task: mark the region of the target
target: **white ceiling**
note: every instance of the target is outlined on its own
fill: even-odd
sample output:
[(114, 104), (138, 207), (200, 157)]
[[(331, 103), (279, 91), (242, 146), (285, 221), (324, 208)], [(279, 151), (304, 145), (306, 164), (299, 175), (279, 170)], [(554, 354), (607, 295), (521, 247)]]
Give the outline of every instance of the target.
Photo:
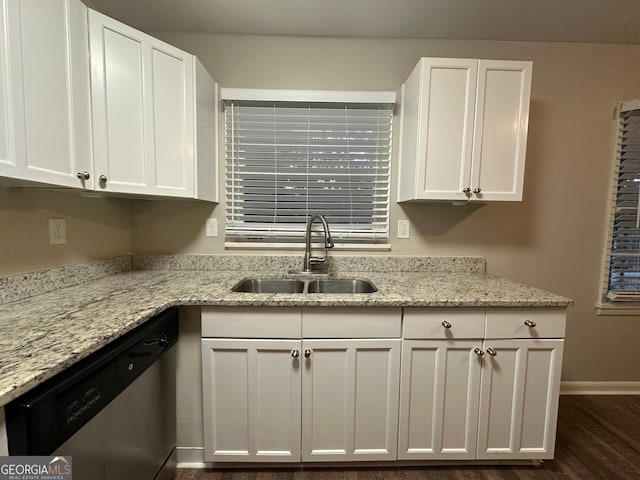
[(146, 32), (169, 31), (251, 34), (411, 38), (535, 41), (640, 44), (640, 0), (86, 0), (87, 4), (108, 15)]

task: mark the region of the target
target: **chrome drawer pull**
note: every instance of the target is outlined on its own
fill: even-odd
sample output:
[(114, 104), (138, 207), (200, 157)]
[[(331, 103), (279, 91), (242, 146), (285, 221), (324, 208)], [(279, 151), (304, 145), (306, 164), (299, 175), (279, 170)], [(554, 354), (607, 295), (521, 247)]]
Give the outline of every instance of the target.
[(536, 327), (536, 322), (532, 321), (527, 319), (527, 320), (524, 321), (524, 324), (528, 327), (532, 328)]
[(451, 328), (452, 324), (447, 321), (446, 320), (441, 323), (441, 324), (444, 328), (448, 329)]

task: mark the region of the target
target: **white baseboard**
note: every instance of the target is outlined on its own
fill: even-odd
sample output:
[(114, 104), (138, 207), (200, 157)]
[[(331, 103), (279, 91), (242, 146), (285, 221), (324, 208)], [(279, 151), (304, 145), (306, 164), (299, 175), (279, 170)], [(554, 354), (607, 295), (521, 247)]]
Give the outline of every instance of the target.
[(175, 451), (176, 453), (176, 468), (192, 468), (196, 469), (201, 468), (206, 468), (207, 464), (204, 461), (204, 448), (200, 447), (176, 447)]
[(560, 395), (640, 395), (640, 382), (592, 382), (562, 381), (560, 389)]

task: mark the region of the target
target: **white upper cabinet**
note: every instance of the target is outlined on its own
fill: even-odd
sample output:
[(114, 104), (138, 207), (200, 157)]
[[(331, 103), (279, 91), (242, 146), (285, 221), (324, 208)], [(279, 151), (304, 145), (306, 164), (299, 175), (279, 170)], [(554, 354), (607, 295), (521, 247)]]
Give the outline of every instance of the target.
[(116, 194), (194, 198), (218, 202), (217, 181), (217, 85), (194, 56), (87, 8), (78, 0), (0, 0), (0, 169), (0, 185), (46, 185), (87, 189)]
[(532, 66), (532, 62), (462, 59), (422, 58), (402, 87), (400, 159), (398, 190), (398, 201), (427, 200), (464, 201), (521, 200), (524, 171)]
[(89, 61), (87, 38), (87, 9), (79, 0), (3, 0), (0, 15), (0, 165), (0, 177), (70, 187), (92, 187), (90, 122)]
[[(215, 200), (215, 145), (213, 141), (216, 125), (215, 83), (194, 56), (94, 11), (89, 10), (95, 176), (98, 182), (97, 190), (122, 193), (194, 198)], [(196, 118), (203, 121), (196, 129)]]

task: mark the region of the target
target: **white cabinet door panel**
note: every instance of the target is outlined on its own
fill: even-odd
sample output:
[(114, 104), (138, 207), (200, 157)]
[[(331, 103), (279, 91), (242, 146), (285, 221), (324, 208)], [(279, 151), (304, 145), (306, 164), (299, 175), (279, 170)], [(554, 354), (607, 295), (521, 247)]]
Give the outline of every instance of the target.
[(473, 127), (475, 103), (475, 91), (477, 71), (477, 61), (462, 59), (430, 59), (423, 61), (421, 106), (422, 118), (418, 155), (424, 158), (419, 163), (418, 173), (420, 198), (439, 199), (459, 198), (463, 200), (467, 199), (462, 190), (469, 184), (469, 180), (473, 135)]
[(300, 349), (300, 341), (290, 340), (256, 340), (202, 339), (203, 373), (205, 461), (282, 462), (300, 462), (300, 359), (292, 357), (292, 351)]
[(151, 55), (153, 78), (153, 120), (155, 143), (151, 146), (155, 159), (155, 179), (154, 186), (159, 190), (166, 190), (174, 196), (190, 196), (193, 191), (194, 172), (193, 141), (191, 137), (193, 130), (193, 96), (193, 66), (182, 51), (154, 46), (151, 50)]
[(9, 61), (10, 57), (10, 48), (6, 41), (7, 36), (9, 32), (7, 13), (5, 6), (7, 0), (1, 5), (5, 8), (0, 8), (0, 173), (9, 175), (14, 171), (16, 164), (14, 141), (15, 136), (12, 115), (12, 91), (10, 83), (10, 65)]
[(523, 62), (488, 60), (479, 60), (478, 65), (478, 90), (476, 111), (478, 116), (475, 127), (473, 154), (473, 167), (471, 189), (481, 188), (481, 193), (474, 197), (483, 200), (521, 200), (524, 175), (531, 81), (531, 62)]
[(106, 176), (106, 182), (100, 183), (99, 189), (128, 193), (148, 193), (149, 175), (146, 142), (150, 142), (151, 131), (145, 126), (146, 111), (149, 107), (144, 88), (145, 78), (144, 34), (91, 10), (90, 12), (90, 28), (92, 75), (92, 92), (95, 176)]
[[(86, 7), (78, 0), (54, 0), (43, 2), (36, 0), (5, 0), (3, 13), (8, 35), (2, 37), (9, 42), (3, 45), (1, 92), (0, 129), (7, 134), (0, 139), (0, 175), (42, 183), (73, 187), (83, 186), (77, 176), (79, 171), (91, 171), (90, 107)], [(91, 177), (84, 187), (92, 187)], [(3, 164), (13, 167), (5, 170)]]
[(481, 381), (480, 416), (478, 439), (478, 459), (553, 459), (555, 440), (562, 356), (563, 352), (563, 340), (486, 340), (485, 351), (489, 348), (495, 349), (496, 356), (485, 355)]
[(403, 340), (400, 404), (399, 446), (398, 458), (404, 460), (424, 460), (447, 459), (470, 460), (475, 458), (478, 415), (478, 406), (481, 361), (472, 351), (481, 344), (481, 340)]
[(390, 460), (396, 459), (400, 339), (385, 340), (303, 340), (303, 351), (309, 351), (309, 356), (304, 359), (302, 432), (302, 461), (345, 461)]

